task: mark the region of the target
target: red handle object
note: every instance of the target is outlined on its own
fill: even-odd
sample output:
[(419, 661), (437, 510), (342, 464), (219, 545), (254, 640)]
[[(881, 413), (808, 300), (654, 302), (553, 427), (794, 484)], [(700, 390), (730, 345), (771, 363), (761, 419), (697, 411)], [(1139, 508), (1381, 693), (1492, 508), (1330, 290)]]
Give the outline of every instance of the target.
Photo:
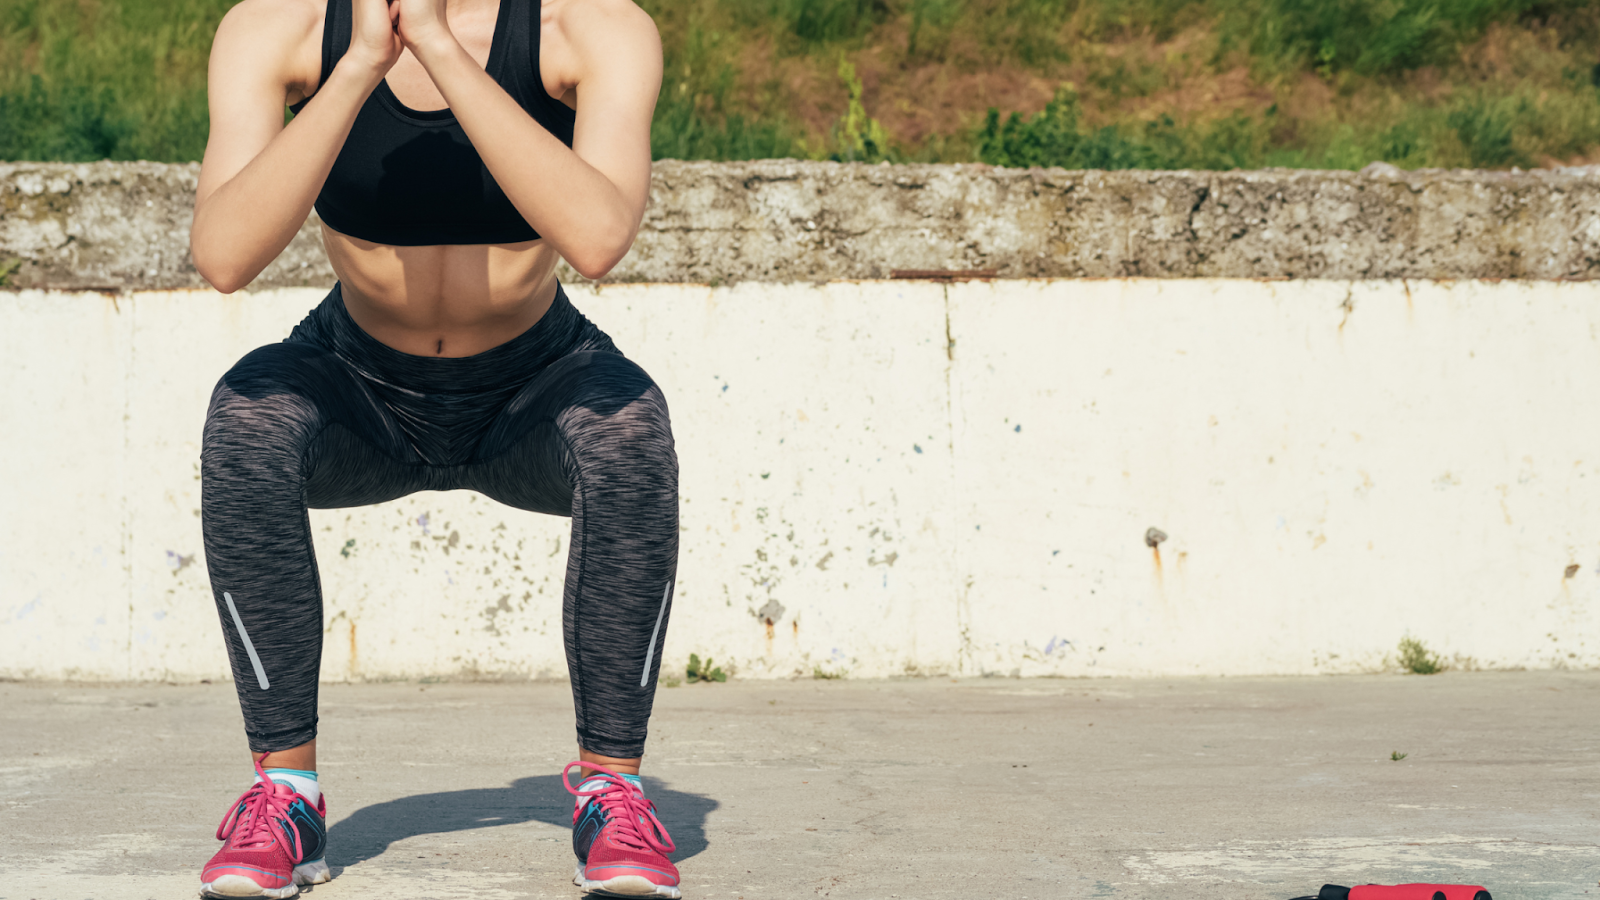
[(1360, 885), (1350, 889), (1349, 900), (1492, 900), (1488, 891), (1481, 886), (1471, 885), (1425, 884), (1418, 883), (1395, 885)]

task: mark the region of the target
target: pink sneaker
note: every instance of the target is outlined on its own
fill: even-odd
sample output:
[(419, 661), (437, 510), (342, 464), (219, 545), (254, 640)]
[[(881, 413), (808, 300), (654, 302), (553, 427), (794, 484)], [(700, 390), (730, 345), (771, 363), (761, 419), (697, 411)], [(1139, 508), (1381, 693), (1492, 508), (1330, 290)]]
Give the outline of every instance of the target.
[[(563, 783), (578, 799), (574, 814), (573, 844), (579, 863), (573, 883), (587, 891), (614, 896), (680, 899), (679, 872), (667, 857), (676, 847), (656, 816), (652, 802), (646, 799), (636, 779), (618, 774), (592, 763), (572, 762), (563, 769)], [(579, 766), (595, 770), (578, 789), (567, 780), (569, 771)]]
[(215, 836), (226, 843), (203, 868), (200, 897), (226, 900), (249, 898), (284, 900), (298, 894), (300, 884), (321, 884), (332, 878), (325, 860), (326, 838), (326, 801), (320, 797), (315, 808), (293, 788), (270, 781), (258, 760), (255, 767), (262, 780), (244, 792), (221, 823)]

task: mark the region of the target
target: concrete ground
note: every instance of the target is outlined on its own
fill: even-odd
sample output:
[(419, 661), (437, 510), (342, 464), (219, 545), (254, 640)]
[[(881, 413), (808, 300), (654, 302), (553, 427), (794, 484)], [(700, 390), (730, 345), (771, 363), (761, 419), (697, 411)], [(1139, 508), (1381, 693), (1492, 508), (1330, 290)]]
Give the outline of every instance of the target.
[[(1315, 892), (1322, 883), (1481, 882), (1500, 900), (1600, 895), (1600, 672), (1186, 680), (982, 680), (737, 682), (660, 690), (647, 769), (649, 790), (678, 844), (686, 899), (968, 897), (1288, 898)], [(572, 898), (568, 800), (555, 774), (573, 754), (570, 696), (564, 684), (384, 684), (324, 687), (319, 764), (330, 798), (332, 882), (309, 893), (316, 899), (399, 897), (485, 900)], [(5, 684), (0, 684), (0, 900), (163, 900), (193, 896), (216, 824), (249, 775), (232, 686)]]

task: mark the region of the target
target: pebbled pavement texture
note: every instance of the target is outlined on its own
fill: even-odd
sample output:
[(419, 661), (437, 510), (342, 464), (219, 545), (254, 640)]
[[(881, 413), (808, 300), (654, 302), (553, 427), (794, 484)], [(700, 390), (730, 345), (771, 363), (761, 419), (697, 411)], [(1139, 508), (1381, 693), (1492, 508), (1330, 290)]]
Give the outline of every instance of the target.
[[(1600, 672), (1502, 672), (1407, 676), (1121, 680), (963, 680), (736, 682), (661, 689), (646, 764), (647, 785), (676, 841), (687, 900), (779, 898), (1287, 898), (1314, 893), (1324, 883), (1439, 881), (1485, 884), (1497, 900), (1600, 897)], [(570, 695), (563, 683), (324, 685), (319, 753), (330, 809), (332, 882), (306, 892), (316, 900), (391, 897), (491, 900), (571, 897), (570, 804), (556, 773), (574, 755)], [(250, 774), (232, 686), (2, 684), (0, 695), (0, 900), (158, 900), (195, 896), (200, 866), (214, 850), (213, 829)]]

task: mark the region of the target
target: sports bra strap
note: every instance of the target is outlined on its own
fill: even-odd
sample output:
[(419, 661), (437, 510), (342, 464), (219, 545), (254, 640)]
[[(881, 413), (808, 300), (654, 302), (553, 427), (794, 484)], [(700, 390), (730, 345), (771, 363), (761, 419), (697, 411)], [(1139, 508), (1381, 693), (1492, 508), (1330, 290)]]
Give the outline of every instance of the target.
[[(329, 80), (336, 65), (348, 49), (353, 33), (353, 12), (350, 0), (327, 0), (321, 51), (321, 71), (316, 90), (320, 89)], [(311, 96), (315, 94), (315, 90), (289, 108), (291, 112), (297, 114), (308, 104)]]
[(320, 86), (328, 81), (337, 63), (347, 51), (353, 35), (353, 15), (352, 0), (327, 0), (322, 46), (322, 61)]

